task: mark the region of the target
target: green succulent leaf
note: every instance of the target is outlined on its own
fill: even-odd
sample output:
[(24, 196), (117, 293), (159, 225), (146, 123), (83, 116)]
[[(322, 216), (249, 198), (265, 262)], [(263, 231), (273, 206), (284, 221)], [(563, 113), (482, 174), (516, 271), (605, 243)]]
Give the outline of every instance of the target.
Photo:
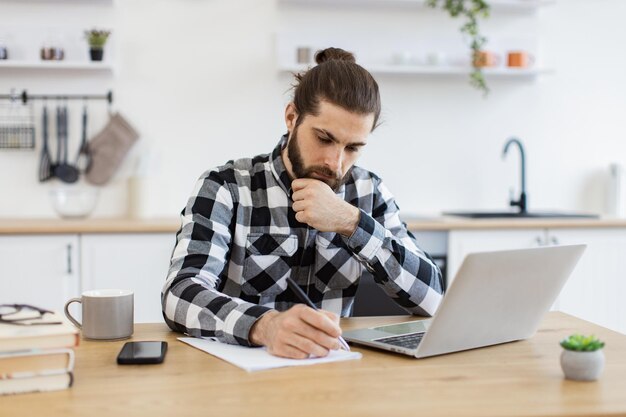
[(605, 343), (601, 341), (593, 335), (588, 336), (584, 336), (580, 334), (572, 334), (567, 338), (560, 341), (560, 345), (565, 349), (575, 351), (585, 351), (589, 352), (594, 351), (601, 349), (605, 346)]
[(95, 48), (102, 48), (106, 43), (111, 33), (111, 30), (102, 30), (93, 28), (95, 29), (87, 30), (84, 32), (85, 36), (90, 47)]

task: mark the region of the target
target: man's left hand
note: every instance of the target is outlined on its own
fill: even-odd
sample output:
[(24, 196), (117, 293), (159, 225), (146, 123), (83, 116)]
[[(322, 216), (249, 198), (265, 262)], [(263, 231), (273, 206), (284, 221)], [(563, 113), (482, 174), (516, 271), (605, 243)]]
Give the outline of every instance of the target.
[(315, 179), (306, 178), (302, 178), (292, 181), (292, 189), (293, 209), (296, 213), (296, 219), (300, 222), (305, 223), (318, 230), (324, 232), (334, 232), (339, 233), (345, 236), (350, 236), (356, 230), (360, 217), (360, 213), (359, 209), (338, 197), (326, 183)]

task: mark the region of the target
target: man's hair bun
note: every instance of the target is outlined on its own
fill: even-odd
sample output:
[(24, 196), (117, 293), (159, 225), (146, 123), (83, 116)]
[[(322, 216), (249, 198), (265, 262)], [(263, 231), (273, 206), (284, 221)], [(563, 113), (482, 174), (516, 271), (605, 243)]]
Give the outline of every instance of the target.
[(326, 101), (351, 112), (362, 115), (374, 114), (374, 118), (372, 126), (372, 131), (377, 125), (381, 110), (381, 105), (378, 85), (370, 73), (355, 62), (355, 57), (352, 53), (339, 48), (332, 47), (316, 51), (315, 60), (317, 64), (304, 71), (293, 74), (295, 78), (293, 103), (299, 116), (296, 123), (296, 127), (300, 124), (306, 115), (319, 115), (320, 101)]
[(353, 54), (349, 52), (339, 48), (330, 47), (322, 50), (317, 51), (315, 55), (315, 60), (317, 64), (321, 64), (327, 61), (333, 60), (346, 61), (354, 63), (356, 62), (355, 58)]

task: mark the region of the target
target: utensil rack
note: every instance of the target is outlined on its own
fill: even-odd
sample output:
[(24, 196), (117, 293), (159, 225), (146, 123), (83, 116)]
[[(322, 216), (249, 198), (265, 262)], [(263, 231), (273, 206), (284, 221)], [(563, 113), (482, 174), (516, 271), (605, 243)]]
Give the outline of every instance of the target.
[[(12, 89), (11, 93), (6, 95), (0, 95), (0, 150), (5, 149), (28, 149), (33, 150), (35, 147), (35, 125), (33, 107), (33, 102), (37, 100), (81, 100), (85, 101), (90, 100), (106, 100), (110, 107), (113, 102), (113, 93), (110, 89), (105, 95), (75, 94), (30, 94), (25, 90), (18, 94)], [(2, 102), (2, 100), (8, 100), (8, 103)]]
[(20, 100), (25, 106), (29, 101), (38, 100), (106, 100), (110, 106), (113, 102), (113, 93), (110, 89), (105, 95), (74, 94), (56, 94), (52, 95), (40, 94), (36, 95), (28, 94), (26, 90), (23, 90), (20, 94), (14, 93), (12, 90), (12, 93), (7, 95), (0, 95), (0, 99), (15, 101)]

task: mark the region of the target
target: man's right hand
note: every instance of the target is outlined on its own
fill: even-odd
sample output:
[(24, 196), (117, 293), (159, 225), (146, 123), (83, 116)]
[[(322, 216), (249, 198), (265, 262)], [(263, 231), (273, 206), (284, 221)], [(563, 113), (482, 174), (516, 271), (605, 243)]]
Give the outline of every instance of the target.
[(325, 311), (317, 311), (303, 304), (298, 304), (286, 311), (282, 312), (271, 311), (262, 316), (253, 326), (250, 332), (250, 341), (256, 345), (266, 346), (269, 353), (278, 356), (299, 359), (303, 359), (311, 356), (322, 357), (327, 356), (330, 350), (336, 350), (340, 348), (338, 338), (341, 334), (338, 315)]

